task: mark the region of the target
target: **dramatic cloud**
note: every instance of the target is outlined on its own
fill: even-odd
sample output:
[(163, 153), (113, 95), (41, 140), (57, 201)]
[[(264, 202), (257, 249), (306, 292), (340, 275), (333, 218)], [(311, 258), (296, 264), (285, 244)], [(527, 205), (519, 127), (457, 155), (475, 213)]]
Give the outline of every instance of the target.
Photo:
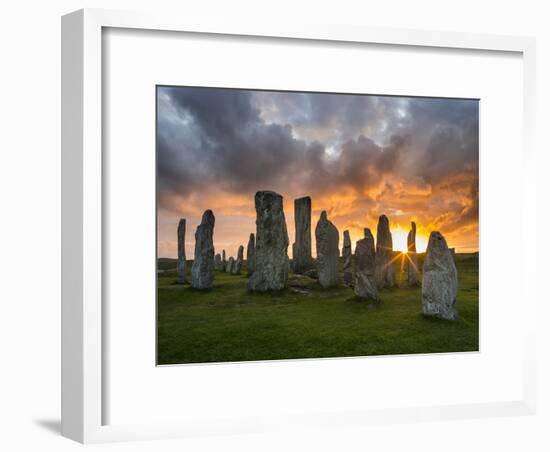
[(278, 92), (204, 88), (158, 87), (157, 147), (159, 222), (159, 255), (173, 255), (175, 250), (174, 229), (180, 216), (188, 218), (192, 234), (195, 223), (207, 207), (213, 209), (217, 217), (215, 246), (227, 248), (230, 253), (254, 230), (253, 196), (257, 190), (270, 189), (283, 193), (289, 231), (292, 240), (292, 199), (309, 194), (313, 201), (314, 216), (326, 209), (341, 231), (349, 228), (353, 237), (358, 238), (364, 226), (374, 226), (381, 212), (389, 215), (394, 227), (406, 230), (411, 219), (416, 220), (426, 235), (430, 229), (438, 228), (447, 235), (451, 244), (466, 249), (477, 249), (478, 198), (478, 101), (469, 100)]

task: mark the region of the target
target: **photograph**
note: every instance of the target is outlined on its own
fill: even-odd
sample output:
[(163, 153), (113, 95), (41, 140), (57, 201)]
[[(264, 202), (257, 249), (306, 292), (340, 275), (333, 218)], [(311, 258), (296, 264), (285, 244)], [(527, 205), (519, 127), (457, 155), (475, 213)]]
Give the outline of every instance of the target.
[(390, 95), (156, 85), (156, 343), (157, 365), (357, 357), (479, 351), (479, 99)]

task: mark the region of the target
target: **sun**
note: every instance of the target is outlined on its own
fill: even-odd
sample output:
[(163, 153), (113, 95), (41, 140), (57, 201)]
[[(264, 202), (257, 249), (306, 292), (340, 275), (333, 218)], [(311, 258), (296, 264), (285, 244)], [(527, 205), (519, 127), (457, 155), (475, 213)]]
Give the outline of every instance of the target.
[(407, 242), (408, 231), (404, 230), (399, 225), (392, 229), (391, 231), (393, 243), (393, 250), (399, 251), (406, 254), (408, 249)]

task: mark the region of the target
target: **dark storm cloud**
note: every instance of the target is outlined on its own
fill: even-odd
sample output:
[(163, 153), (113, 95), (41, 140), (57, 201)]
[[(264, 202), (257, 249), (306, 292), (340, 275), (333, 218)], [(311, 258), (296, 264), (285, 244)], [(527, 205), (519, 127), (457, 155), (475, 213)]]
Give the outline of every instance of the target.
[(479, 136), (478, 105), (476, 101), (453, 99), (417, 99), (409, 106), (413, 129), (417, 130), (421, 140), (428, 138), (425, 149), (418, 162), (418, 172), (428, 183), (436, 183), (453, 174), (464, 171), (477, 174), (479, 153)]
[(273, 189), (293, 195), (318, 195), (348, 189), (369, 200), (368, 189), (382, 184), (376, 200), (395, 193), (394, 185), (405, 186), (399, 191), (406, 193), (408, 187), (428, 186), (434, 195), (445, 198), (444, 193), (464, 193), (464, 200), (445, 205), (447, 223), (458, 227), (470, 221), (477, 221), (478, 121), (478, 102), (468, 100), (287, 93), (205, 88), (167, 88), (158, 89), (158, 115), (157, 132), (159, 204), (161, 208), (177, 210), (173, 199), (192, 196), (215, 187), (230, 194), (252, 195), (257, 189)]
[[(355, 96), (258, 92), (237, 90), (190, 88), (160, 88), (159, 93), (158, 135), (157, 139), (160, 199), (164, 200), (163, 193), (176, 193), (183, 195), (212, 183), (217, 183), (232, 191), (256, 190), (258, 186), (271, 186), (298, 182), (309, 190), (316, 191), (343, 184), (362, 189), (379, 180), (382, 175), (392, 170), (399, 157), (399, 150), (404, 142), (403, 138), (394, 135), (387, 146), (381, 146), (361, 133), (366, 123), (376, 124), (382, 115), (387, 121), (389, 107), (387, 99)], [(337, 142), (333, 139), (327, 141), (338, 146), (330, 154), (325, 143), (297, 138), (294, 132), (302, 126), (313, 133), (325, 129), (330, 135), (339, 137)], [(275, 105), (278, 111), (270, 116), (280, 122), (270, 122), (262, 117), (260, 107), (268, 108)]]
[(310, 154), (308, 150), (313, 147), (313, 157), (322, 150), (318, 143), (308, 144), (304, 141), (293, 139), (291, 126), (279, 124), (267, 124), (260, 118), (258, 109), (254, 108), (251, 101), (252, 93), (247, 91), (216, 89), (174, 88), (162, 88), (159, 94), (159, 103), (168, 103), (177, 117), (175, 121), (164, 116), (159, 107), (158, 145), (159, 187), (163, 190), (174, 190), (180, 194), (215, 183), (231, 191), (254, 190), (259, 185), (270, 185), (291, 173), (296, 162), (305, 158)]

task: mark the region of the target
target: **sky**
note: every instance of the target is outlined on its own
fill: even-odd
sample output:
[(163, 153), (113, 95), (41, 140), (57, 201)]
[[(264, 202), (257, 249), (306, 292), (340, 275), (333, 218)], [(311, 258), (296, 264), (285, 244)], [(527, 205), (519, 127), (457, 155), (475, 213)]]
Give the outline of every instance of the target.
[(431, 231), (438, 229), (457, 252), (478, 251), (479, 109), (478, 100), (244, 90), (194, 87), (157, 87), (157, 216), (159, 257), (177, 257), (176, 231), (179, 218), (187, 219), (186, 256), (192, 260), (194, 251), (194, 234), (205, 209), (212, 209), (216, 218), (214, 244), (217, 253), (225, 249), (228, 256), (235, 256), (239, 245), (246, 246), (250, 232), (255, 232), (254, 194), (260, 190), (272, 190), (282, 194), (290, 244), (294, 241), (294, 199), (309, 195), (312, 200), (312, 243), (315, 256), (315, 226), (322, 210), (326, 210), (329, 218), (340, 231), (340, 247), (344, 230), (349, 230), (353, 245), (363, 236), (363, 227), (370, 227), (375, 236), (379, 214), (389, 216), (395, 249), (404, 250), (411, 220), (417, 223), (417, 251), (424, 252)]

